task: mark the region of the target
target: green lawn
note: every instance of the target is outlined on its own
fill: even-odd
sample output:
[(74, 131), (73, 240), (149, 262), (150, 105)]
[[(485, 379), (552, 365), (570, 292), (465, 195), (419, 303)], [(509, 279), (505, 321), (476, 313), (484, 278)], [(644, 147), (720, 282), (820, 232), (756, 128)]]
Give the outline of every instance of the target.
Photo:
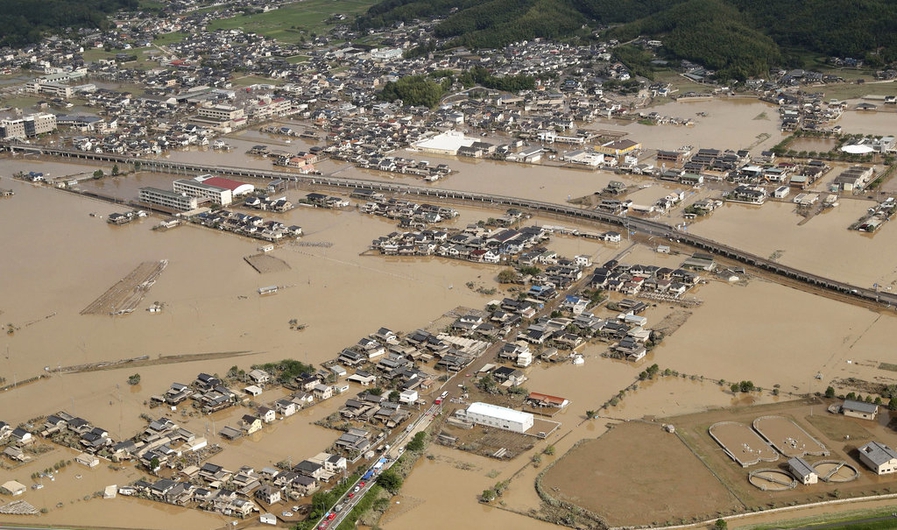
[(698, 93), (707, 92), (712, 92), (715, 87), (708, 85), (703, 85), (685, 78), (678, 73), (668, 68), (664, 69), (658, 69), (654, 71), (654, 81), (661, 82), (670, 83), (672, 90), (678, 90), (677, 96), (689, 92), (694, 92)]
[(874, 522), (858, 523), (849, 523), (836, 527), (827, 529), (830, 530), (892, 530), (897, 522), (897, 521), (893, 520), (886, 520)]
[(893, 95), (897, 95), (897, 82), (880, 83), (870, 82), (862, 84), (852, 84), (844, 83), (829, 85), (819, 88), (813, 88), (813, 90), (820, 90), (824, 92), (827, 99), (848, 99), (861, 98), (868, 95), (882, 96)]
[(118, 53), (132, 55), (137, 57), (136, 61), (131, 61), (119, 64), (124, 68), (135, 68), (141, 70), (151, 69), (159, 66), (158, 62), (153, 60), (154, 54), (149, 52), (153, 52), (157, 55), (163, 53), (153, 47), (147, 48), (137, 48), (126, 50), (114, 50), (107, 52), (102, 49), (87, 49), (83, 54), (84, 60), (88, 62), (104, 59), (114, 59)]
[(153, 43), (158, 46), (163, 46), (179, 42), (183, 40), (187, 37), (187, 34), (183, 32), (172, 32), (170, 33), (160, 34), (154, 39)]
[(154, 11), (159, 12), (165, 5), (162, 1), (158, 0), (140, 0), (138, 4), (140, 9)]
[(729, 522), (729, 528), (736, 530), (781, 530), (821, 526), (825, 526), (827, 530), (882, 530), (895, 528), (896, 519), (872, 523), (856, 523), (851, 521), (892, 516), (893, 508), (874, 510), (859, 510), (837, 515), (819, 516), (790, 520), (786, 520), (773, 524), (750, 525), (744, 526), (740, 525), (734, 520)]
[(349, 23), (356, 14), (361, 14), (378, 0), (306, 0), (286, 5), (275, 10), (259, 14), (238, 16), (233, 18), (218, 20), (208, 26), (209, 30), (241, 28), (245, 31), (255, 33), (276, 39), (283, 42), (297, 43), (303, 35), (308, 39), (312, 32), (322, 36), (331, 25), (324, 22), (332, 15), (338, 13), (347, 15)]
[(23, 109), (30, 109), (40, 101), (44, 101), (48, 98), (44, 97), (29, 96), (19, 95), (14, 97), (6, 97), (0, 98), (0, 106), (7, 107), (5, 106)]

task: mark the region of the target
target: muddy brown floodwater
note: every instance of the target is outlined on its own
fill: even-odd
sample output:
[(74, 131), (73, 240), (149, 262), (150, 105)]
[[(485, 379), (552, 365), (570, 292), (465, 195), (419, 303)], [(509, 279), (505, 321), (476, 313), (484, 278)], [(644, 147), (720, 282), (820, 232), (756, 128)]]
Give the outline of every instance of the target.
[[(283, 245), (271, 254), (289, 264), (289, 269), (260, 275), (242, 259), (257, 252), (260, 242), (192, 225), (163, 232), (151, 230), (161, 219), (152, 216), (121, 227), (107, 224), (104, 218), (125, 208), (8, 178), (14, 171), (44, 171), (53, 177), (90, 175), (97, 167), (5, 157), (0, 165), (0, 187), (14, 189), (16, 196), (0, 200), (0, 325), (0, 374), (11, 384), (40, 375), (50, 368), (131, 358), (220, 353), (214, 360), (59, 374), (0, 393), (0, 419), (13, 425), (63, 409), (105, 427), (115, 439), (131, 436), (146, 426), (139, 414), (162, 415), (144, 404), (175, 381), (188, 384), (198, 372), (225, 373), (230, 367), (293, 358), (315, 365), (336, 356), (341, 349), (383, 326), (404, 332), (424, 327), (458, 305), (479, 308), (506, 292), (485, 296), (465, 287), (468, 282), (490, 288), (500, 267), (429, 258), (402, 259), (360, 255), (375, 237), (397, 230), (394, 223), (357, 212), (298, 208), (286, 214), (265, 215), (305, 229), (304, 241), (333, 244), (328, 247)], [(704, 302), (638, 366), (602, 357), (606, 344), (584, 347), (585, 365), (535, 363), (528, 371), (527, 389), (569, 398), (570, 406), (554, 418), (563, 425), (530, 452), (510, 461), (498, 461), (436, 446), (418, 463), (382, 524), (388, 529), (472, 527), (543, 529), (549, 525), (523, 516), (540, 503), (532, 484), (539, 470), (527, 464), (533, 454), (553, 444), (555, 456), (543, 455), (543, 467), (566, 453), (578, 440), (600, 436), (608, 423), (789, 399), (789, 394), (820, 391), (837, 379), (855, 378), (882, 384), (897, 383), (897, 373), (878, 368), (889, 361), (897, 320), (892, 312), (874, 312), (755, 278), (739, 285), (712, 280), (691, 293)], [(691, 231), (812, 272), (865, 286), (877, 283), (888, 289), (897, 282), (897, 230), (887, 225), (871, 237), (846, 230), (871, 204), (863, 198), (842, 198), (839, 206), (802, 224), (791, 203), (770, 203), (758, 208), (730, 204), (688, 227)], [(107, 485), (128, 483), (143, 475), (130, 465), (117, 470), (102, 465), (93, 469), (66, 467), (53, 482), (22, 497), (48, 513), (35, 520), (43, 523), (164, 528), (219, 528), (229, 522), (220, 516), (121, 497), (111, 500), (89, 498)], [(488, 192), (559, 202), (599, 191), (612, 179), (634, 186), (633, 201), (646, 204), (680, 187), (612, 173), (444, 158), (408, 151), (403, 155), (447, 163), (459, 172), (429, 186)], [(694, 118), (694, 128), (594, 123), (591, 128), (625, 131), (648, 148), (674, 149), (681, 146), (765, 149), (780, 141), (775, 107), (755, 101), (672, 103), (653, 109), (664, 115)], [(304, 459), (326, 449), (338, 434), (312, 424), (340, 407), (338, 397), (232, 444), (216, 436), (224, 425), (235, 425), (243, 408), (203, 417), (167, 410), (173, 420), (225, 447), (212, 461), (233, 468), (245, 464), (259, 468), (287, 458)], [(141, 263), (165, 259), (169, 263), (133, 314), (119, 317), (80, 315), (80, 311)], [(172, 159), (269, 169), (270, 160), (246, 158), (243, 152), (255, 142), (301, 150), (313, 145), (248, 131), (226, 139), (235, 149), (227, 153), (198, 150), (170, 153)], [(82, 187), (130, 199), (141, 186), (167, 187), (178, 175), (142, 174), (82, 182)], [(588, 254), (600, 263), (628, 249), (630, 243), (610, 244), (557, 235), (548, 245), (563, 255)], [(654, 363), (687, 375), (642, 383), (595, 421), (585, 421), (585, 416), (637, 380), (639, 372)], [(59, 447), (20, 468), (0, 470), (0, 482), (14, 478), (29, 484), (31, 474), (73, 455)], [(888, 133), (893, 124), (875, 114), (848, 113), (841, 120), (846, 132)], [(631, 248), (622, 261), (677, 267), (685, 256), (654, 253), (652, 242)], [(342, 163), (324, 162), (319, 167), (325, 173), (420, 184), (416, 179), (359, 170)], [(514, 477), (499, 506), (481, 506), (476, 498), (485, 488)], [(651, 303), (648, 327), (681, 317), (678, 306)], [(750, 381), (768, 391), (747, 397), (734, 395), (715, 380)], [(446, 226), (461, 227), (501, 212), (461, 206), (461, 215)], [(275, 296), (259, 297), (256, 290), (272, 284), (284, 287)], [(719, 194), (704, 188), (687, 191), (690, 201)], [(256, 400), (268, 403), (282, 394), (269, 390)], [(682, 222), (677, 211), (658, 220), (672, 224)], [(285, 193), (293, 201), (309, 191), (289, 188)], [(568, 226), (571, 222), (538, 218), (531, 222)], [(155, 301), (165, 304), (161, 314), (144, 311)], [(139, 371), (141, 384), (129, 387), (127, 377)], [(289, 329), (292, 318), (307, 326), (300, 332)], [(779, 397), (767, 392), (778, 385)]]

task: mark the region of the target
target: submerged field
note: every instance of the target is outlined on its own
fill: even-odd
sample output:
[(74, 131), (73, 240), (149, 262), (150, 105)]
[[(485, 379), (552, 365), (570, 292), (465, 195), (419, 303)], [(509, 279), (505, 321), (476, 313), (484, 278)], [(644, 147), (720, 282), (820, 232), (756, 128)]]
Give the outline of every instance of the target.
[(552, 495), (603, 516), (611, 526), (635, 524), (675, 524), (708, 518), (717, 512), (727, 512), (740, 509), (741, 505), (690, 452), (689, 448), (674, 435), (663, 431), (660, 424), (634, 422), (616, 427), (600, 438), (585, 442), (571, 451), (544, 476), (542, 486)]
[[(897, 491), (897, 478), (874, 475), (860, 463), (856, 448), (864, 442), (844, 439), (842, 432), (869, 432), (877, 440), (892, 446), (897, 438), (884, 417), (879, 423), (826, 413), (827, 402), (792, 401), (737, 409), (723, 409), (647, 422), (631, 422), (615, 425), (607, 434), (578, 445), (546, 472), (542, 480), (543, 490), (552, 496), (584, 508), (605, 518), (610, 526), (681, 524), (713, 519), (719, 516), (813, 503), (829, 500), (885, 494)], [(824, 457), (804, 457), (808, 462), (841, 461), (860, 470), (860, 478), (851, 482), (815, 484), (777, 492), (762, 491), (748, 482), (748, 473), (760, 469), (787, 470), (787, 458), (781, 457), (775, 463), (765, 462), (743, 468), (732, 460), (708, 434), (708, 428), (719, 421), (737, 421), (749, 426), (756, 417), (769, 415), (785, 417), (823, 443), (832, 454)], [(670, 434), (660, 427), (667, 423), (674, 425), (677, 434)], [(825, 425), (824, 431), (815, 430), (816, 423)]]

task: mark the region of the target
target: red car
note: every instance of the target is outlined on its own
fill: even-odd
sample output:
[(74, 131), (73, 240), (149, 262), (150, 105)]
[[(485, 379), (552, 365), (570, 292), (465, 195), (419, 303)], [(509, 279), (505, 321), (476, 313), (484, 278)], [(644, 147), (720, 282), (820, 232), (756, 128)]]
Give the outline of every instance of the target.
[(336, 516), (336, 512), (332, 512), (327, 515), (327, 519), (328, 521), (332, 521)]

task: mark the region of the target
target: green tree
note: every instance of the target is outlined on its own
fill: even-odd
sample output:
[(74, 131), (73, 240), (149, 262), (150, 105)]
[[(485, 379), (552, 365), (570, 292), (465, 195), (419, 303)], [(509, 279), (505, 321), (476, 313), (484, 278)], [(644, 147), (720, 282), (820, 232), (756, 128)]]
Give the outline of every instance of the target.
[(498, 496), (495, 490), (490, 488), (483, 491), (481, 495), (481, 500), (486, 503), (492, 502)]
[(399, 401), (401, 393), (397, 390), (393, 390), (389, 393), (388, 397), (388, 401), (395, 403)]
[(835, 393), (836, 393), (835, 389), (831, 386), (828, 386), (825, 392), (825, 397), (830, 399), (835, 397)]
[(485, 392), (489, 394), (495, 394), (499, 392), (498, 386), (495, 380), (491, 374), (487, 374), (478, 379), (478, 386)]
[(586, 418), (590, 420), (594, 419), (597, 415), (597, 411), (593, 410), (587, 410), (586, 413)]
[(443, 85), (424, 76), (418, 75), (401, 78), (395, 82), (388, 82), (377, 96), (383, 101), (394, 101), (401, 99), (404, 105), (411, 106), (424, 106), (431, 108), (436, 106), (446, 90)]
[(394, 495), (398, 493), (403, 483), (403, 479), (393, 469), (389, 469), (381, 473), (376, 482), (382, 487)]
[(541, 269), (535, 266), (526, 266), (520, 268), (520, 272), (524, 274), (524, 275), (537, 276), (542, 273)]
[(720, 518), (715, 521), (714, 526), (715, 530), (727, 530), (728, 526), (726, 521), (724, 519)]
[(100, 169), (98, 169), (93, 173), (93, 177), (97, 179), (101, 178), (104, 176), (104, 172)]
[(517, 280), (518, 275), (516, 271), (512, 269), (508, 268), (500, 271), (497, 277), (497, 281), (502, 284), (515, 283)]
[(133, 386), (139, 384), (141, 380), (141, 377), (139, 373), (136, 373), (128, 377), (128, 384)]
[(414, 452), (422, 451), (425, 447), (426, 433), (423, 431), (419, 431), (406, 445), (406, 450)]
[(119, 173), (119, 166), (116, 164), (114, 164), (112, 170), (112, 174), (113, 176), (117, 176)]

